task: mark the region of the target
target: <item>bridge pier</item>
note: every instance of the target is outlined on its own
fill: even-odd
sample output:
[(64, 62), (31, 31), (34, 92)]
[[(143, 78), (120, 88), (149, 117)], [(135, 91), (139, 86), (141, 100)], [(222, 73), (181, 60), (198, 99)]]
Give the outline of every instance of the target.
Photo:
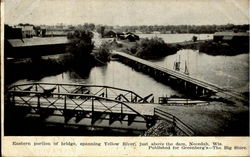
[(151, 116), (147, 116), (146, 119), (147, 117), (146, 126), (148, 129), (154, 125), (156, 124), (157, 119), (154, 115), (153, 117)]
[(81, 121), (82, 119), (86, 117), (87, 113), (88, 112), (82, 111), (77, 111), (76, 114), (76, 118), (75, 122), (77, 123)]
[(39, 112), (41, 120), (42, 119), (46, 119), (47, 118), (54, 113), (55, 109), (51, 108), (40, 108)]

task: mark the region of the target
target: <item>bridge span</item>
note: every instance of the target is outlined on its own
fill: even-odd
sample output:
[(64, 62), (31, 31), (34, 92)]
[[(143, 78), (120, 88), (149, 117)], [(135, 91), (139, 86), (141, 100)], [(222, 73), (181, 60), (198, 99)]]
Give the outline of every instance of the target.
[[(152, 95), (147, 96), (143, 98), (137, 94), (131, 91), (123, 89), (107, 86), (76, 84), (64, 84), (42, 83), (31, 83), (27, 84), (15, 85), (9, 88), (7, 92), (7, 102), (10, 113), (14, 110), (24, 116), (29, 114), (33, 115), (37, 115), (42, 119), (51, 123), (59, 123), (57, 122), (52, 120), (59, 118), (50, 118), (53, 117), (58, 117), (64, 121), (59, 122), (65, 125), (83, 125), (89, 127), (105, 128), (125, 129), (138, 130), (138, 126), (140, 125), (139, 130), (144, 127), (144, 131), (154, 125), (159, 118), (168, 121), (171, 125), (171, 127), (180, 131), (185, 135), (192, 136), (195, 134), (191, 127), (182, 122), (179, 118), (156, 107), (152, 103), (148, 100)], [(149, 104), (153, 106), (144, 111), (143, 106)], [(141, 106), (139, 108), (135, 106)]]
[(135, 69), (143, 72), (163, 82), (178, 88), (179, 90), (183, 90), (187, 95), (192, 96), (207, 96), (216, 95), (223, 98), (230, 100), (235, 99), (239, 101), (244, 103), (248, 103), (248, 101), (247, 97), (237, 92), (227, 89), (218, 86), (213, 84), (193, 77), (179, 72), (162, 67), (151, 62), (131, 55), (122, 52), (112, 51), (113, 56), (114, 56), (118, 57), (119, 61), (125, 64), (130, 66)]

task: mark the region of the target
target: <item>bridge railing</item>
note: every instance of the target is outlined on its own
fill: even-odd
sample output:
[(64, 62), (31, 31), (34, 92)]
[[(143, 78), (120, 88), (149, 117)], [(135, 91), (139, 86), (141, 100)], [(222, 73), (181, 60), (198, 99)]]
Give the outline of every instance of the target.
[(148, 100), (139, 95), (132, 91), (120, 88), (113, 87), (109, 86), (96, 85), (80, 84), (65, 84), (45, 83), (28, 83), (30, 84), (26, 84), (14, 85), (8, 89), (10, 90), (19, 91), (28, 91), (45, 92), (45, 91), (49, 92), (66, 93), (71, 94), (69, 93), (76, 94), (90, 94), (107, 98), (115, 100), (124, 101), (122, 102), (141, 103), (148, 103)]
[(156, 108), (154, 108), (154, 115), (160, 118), (170, 122), (173, 124), (173, 127), (177, 127), (180, 130), (186, 135), (188, 136), (192, 136), (195, 135), (195, 132), (187, 125), (178, 118), (175, 116), (171, 114)]
[(44, 94), (44, 92), (36, 91), (27, 91), (9, 90), (8, 95), (9, 102), (15, 106), (25, 106), (35, 110), (35, 111), (39, 111), (42, 108), (53, 109), (58, 110), (62, 113), (64, 113), (64, 111), (71, 110), (78, 110), (83, 111), (89, 108), (92, 112), (96, 111), (100, 111), (104, 113), (119, 113), (124, 114), (122, 113), (133, 114), (139, 116), (147, 120), (147, 117), (143, 115), (129, 106), (125, 103), (120, 101), (111, 99), (90, 94), (85, 94), (63, 93), (54, 93)]

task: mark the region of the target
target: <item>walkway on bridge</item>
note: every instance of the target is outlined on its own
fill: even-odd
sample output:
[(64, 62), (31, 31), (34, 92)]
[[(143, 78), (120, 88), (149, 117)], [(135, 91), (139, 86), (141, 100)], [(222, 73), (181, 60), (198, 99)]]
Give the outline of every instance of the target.
[[(122, 52), (112, 51), (112, 54), (117, 55), (122, 63), (124, 58), (131, 61), (135, 63), (136, 65), (134, 66), (144, 66), (140, 69), (145, 69), (149, 71), (153, 69), (152, 73), (153, 75), (157, 75), (157, 77), (161, 77), (170, 79), (175, 79), (178, 81), (175, 81), (181, 83), (183, 87), (181, 87), (189, 90), (188, 88), (192, 89), (192, 88), (196, 89), (193, 92), (197, 92), (197, 96), (200, 87), (203, 90), (200, 90), (202, 94), (205, 94), (210, 92), (215, 93), (216, 93), (217, 96), (222, 97), (228, 99), (236, 98), (236, 99), (241, 101), (245, 103), (248, 103), (247, 97), (246, 97), (239, 93), (231, 90), (226, 89), (202, 80), (177, 72), (157, 65), (149, 61), (130, 55)], [(189, 91), (192, 92), (191, 90)]]

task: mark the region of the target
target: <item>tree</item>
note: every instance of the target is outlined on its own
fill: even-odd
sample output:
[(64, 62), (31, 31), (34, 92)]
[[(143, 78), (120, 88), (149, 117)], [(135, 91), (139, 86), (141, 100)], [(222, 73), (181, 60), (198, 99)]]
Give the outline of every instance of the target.
[[(146, 38), (142, 39), (140, 43), (136, 45), (136, 57), (137, 56), (141, 58), (157, 58), (172, 54), (176, 53), (177, 51), (177, 49), (169, 46), (166, 44), (162, 38), (155, 37), (150, 39)], [(134, 47), (132, 48), (135, 49)], [(131, 52), (133, 53), (135, 52)]]
[(195, 43), (197, 40), (197, 36), (193, 36), (192, 39)]
[(96, 56), (97, 59), (105, 63), (106, 61), (107, 63), (110, 59), (110, 44), (106, 42), (103, 42), (100, 46), (95, 56)]
[(89, 24), (89, 28), (92, 32), (95, 28), (95, 25), (92, 23)]
[(94, 43), (92, 42), (93, 34), (91, 31), (87, 30), (77, 30), (72, 34), (68, 34), (68, 39), (70, 40), (70, 44), (67, 48), (67, 50), (72, 56), (75, 63), (75, 64), (79, 64), (84, 62), (88, 64), (89, 66), (91, 63), (91, 57), (90, 53), (91, 53), (94, 47)]

